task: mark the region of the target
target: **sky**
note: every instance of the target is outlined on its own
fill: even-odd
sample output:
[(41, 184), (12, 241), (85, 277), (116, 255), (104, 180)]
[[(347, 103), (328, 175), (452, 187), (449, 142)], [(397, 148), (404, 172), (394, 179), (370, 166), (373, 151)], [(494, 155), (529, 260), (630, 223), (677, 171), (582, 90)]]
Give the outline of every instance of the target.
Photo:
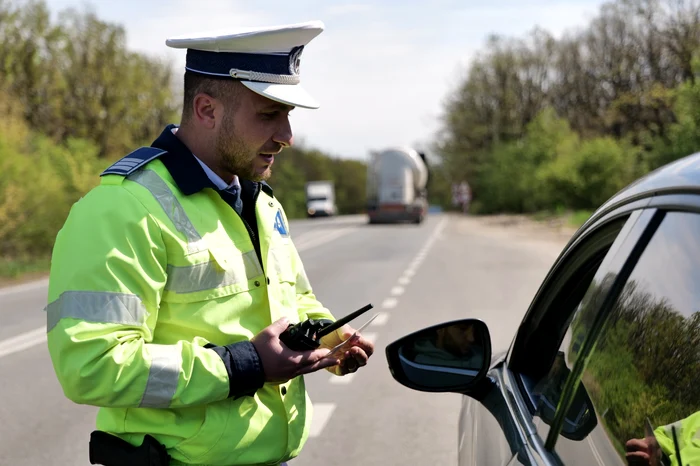
[[(657, 301), (665, 298), (675, 311), (687, 318), (700, 311), (700, 290), (697, 285), (700, 281), (700, 269), (695, 258), (700, 257), (700, 244), (697, 240), (700, 229), (700, 224), (693, 214), (677, 212), (671, 214), (665, 219), (660, 228), (642, 255), (629, 280), (641, 280), (641, 289), (652, 294)], [(674, 258), (671, 264), (669, 260), (670, 257)]]
[(126, 30), (128, 48), (156, 57), (168, 57), (178, 73), (184, 71), (185, 51), (165, 47), (165, 38), (214, 29), (287, 24), (315, 20), (323, 20), (326, 30), (306, 46), (301, 59), (301, 84), (322, 104), (318, 110), (296, 109), (290, 115), (296, 143), (341, 158), (366, 159), (370, 151), (396, 145), (429, 145), (438, 131), (445, 102), (463, 80), (471, 59), (484, 45), (490, 33), (521, 38), (538, 25), (558, 37), (565, 32), (586, 26), (599, 10), (602, 0), (433, 0), (429, 1), (387, 0), (366, 2), (321, 0), (262, 0), (256, 1), (222, 0), (45, 0), (54, 14), (68, 7), (89, 8), (102, 20), (121, 24)]

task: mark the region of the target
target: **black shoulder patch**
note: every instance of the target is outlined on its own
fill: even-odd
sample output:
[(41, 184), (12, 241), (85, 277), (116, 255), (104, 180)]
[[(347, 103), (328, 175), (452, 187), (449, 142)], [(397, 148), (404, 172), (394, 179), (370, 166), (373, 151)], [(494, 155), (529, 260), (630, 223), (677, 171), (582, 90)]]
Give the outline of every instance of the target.
[(152, 147), (142, 147), (133, 151), (113, 164), (104, 171), (102, 172), (100, 176), (112, 174), (124, 176), (128, 176), (149, 162), (166, 153), (164, 150)]

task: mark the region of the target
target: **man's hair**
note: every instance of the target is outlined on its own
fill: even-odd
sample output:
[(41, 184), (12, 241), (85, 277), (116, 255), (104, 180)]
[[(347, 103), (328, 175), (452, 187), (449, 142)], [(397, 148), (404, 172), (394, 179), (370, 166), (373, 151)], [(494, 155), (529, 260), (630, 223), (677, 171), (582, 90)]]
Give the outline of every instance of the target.
[(241, 92), (241, 84), (236, 80), (229, 78), (219, 78), (211, 77), (186, 71), (184, 75), (184, 96), (182, 118), (182, 124), (186, 123), (192, 117), (194, 108), (194, 99), (197, 94), (204, 93), (216, 99), (223, 101), (226, 106), (235, 109), (239, 102), (239, 96)]

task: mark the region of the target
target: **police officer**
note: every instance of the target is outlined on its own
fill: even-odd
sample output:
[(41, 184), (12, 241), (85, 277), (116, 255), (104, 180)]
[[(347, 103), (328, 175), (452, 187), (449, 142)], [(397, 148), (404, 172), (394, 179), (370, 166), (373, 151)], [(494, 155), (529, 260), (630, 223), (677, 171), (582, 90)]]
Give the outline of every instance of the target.
[(293, 25), (171, 38), (165, 44), (187, 50), (182, 124), (167, 126), (151, 146), (135, 150), (102, 172), (101, 183), (74, 205), (56, 240), (51, 266), (47, 315), (48, 346), (55, 371), (66, 396), (77, 403), (101, 406), (89, 448), (93, 464), (143, 464), (278, 465), (298, 455), (308, 436), (313, 411), (301, 376), (324, 368), (341, 377), (366, 364), (374, 346), (360, 335), (341, 356), (325, 357), (329, 349), (354, 333), (348, 325), (325, 337), (319, 350), (293, 351), (278, 338), (288, 325), (309, 318), (334, 320), (332, 315), (315, 297), (290, 234), (284, 210), (266, 181), (277, 154), (293, 142), (288, 116), (293, 107), (315, 108), (319, 106), (299, 85), (300, 56), (305, 46), (324, 29), (321, 21)]

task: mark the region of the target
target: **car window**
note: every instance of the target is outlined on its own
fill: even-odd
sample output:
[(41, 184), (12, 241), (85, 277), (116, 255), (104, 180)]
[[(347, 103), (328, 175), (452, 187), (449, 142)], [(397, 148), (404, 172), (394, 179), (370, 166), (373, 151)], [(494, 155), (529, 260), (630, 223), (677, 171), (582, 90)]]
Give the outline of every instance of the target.
[[(633, 443), (645, 442), (661, 454), (673, 458), (676, 453), (676, 441), (684, 465), (700, 459), (700, 314), (700, 214), (673, 212), (667, 214), (641, 255), (610, 312), (605, 315), (604, 325), (591, 353), (587, 355), (579, 389), (586, 395), (594, 407), (597, 424), (585, 439), (571, 439), (561, 434), (556, 443), (555, 451), (564, 464), (625, 464), (625, 446), (629, 440), (638, 439)], [(564, 350), (566, 357), (576, 357), (577, 333), (586, 331), (588, 315), (580, 312), (573, 323)]]
[[(654, 214), (650, 211), (637, 211), (628, 218), (621, 219), (602, 228), (594, 235), (589, 236), (590, 246), (582, 245), (578, 253), (570, 258), (572, 270), (562, 270), (559, 274), (566, 276), (567, 280), (559, 280), (556, 275), (548, 279), (554, 283), (551, 292), (554, 298), (544, 300), (547, 305), (544, 310), (531, 345), (521, 349), (533, 363), (521, 368), (518, 372), (526, 399), (530, 402), (533, 422), (541, 439), (546, 439), (558, 408), (573, 365), (589, 332), (587, 325), (589, 315), (595, 316), (616, 277)], [(560, 431), (570, 439), (580, 439), (585, 437), (596, 420), (592, 405), (584, 389), (580, 388), (575, 394)], [(546, 362), (546, 372), (539, 366)], [(581, 314), (587, 317), (574, 319)]]

